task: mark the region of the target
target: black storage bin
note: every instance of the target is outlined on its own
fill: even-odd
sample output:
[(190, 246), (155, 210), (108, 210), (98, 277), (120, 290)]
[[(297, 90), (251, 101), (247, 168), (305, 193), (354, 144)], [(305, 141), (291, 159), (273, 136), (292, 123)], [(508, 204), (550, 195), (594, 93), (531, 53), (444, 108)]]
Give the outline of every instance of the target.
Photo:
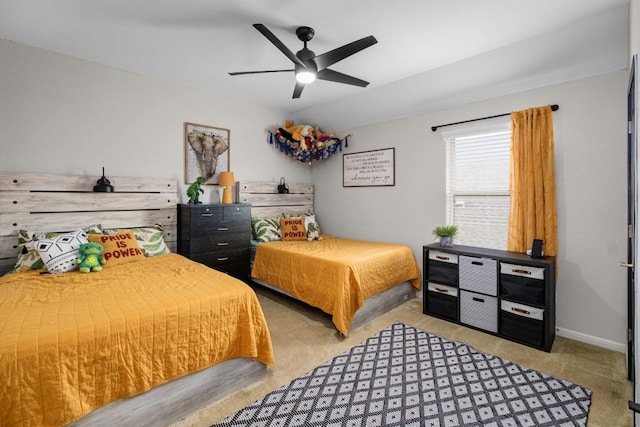
[(458, 265), (449, 263), (432, 260), (430, 258), (428, 269), (428, 279), (430, 282), (434, 282), (446, 284), (454, 286), (458, 286)]
[(537, 346), (542, 346), (544, 338), (544, 325), (543, 321), (528, 317), (523, 316), (506, 311), (503, 308), (500, 312), (500, 334), (514, 339), (515, 340)]
[(545, 305), (545, 292), (544, 269), (534, 267), (530, 267), (501, 263), (500, 286), (500, 297), (506, 299), (527, 304)]
[(431, 314), (457, 322), (458, 320), (458, 299), (456, 290), (448, 287), (441, 287), (449, 289), (436, 290), (440, 288), (437, 284), (430, 283), (428, 288), (427, 297), (427, 312)]

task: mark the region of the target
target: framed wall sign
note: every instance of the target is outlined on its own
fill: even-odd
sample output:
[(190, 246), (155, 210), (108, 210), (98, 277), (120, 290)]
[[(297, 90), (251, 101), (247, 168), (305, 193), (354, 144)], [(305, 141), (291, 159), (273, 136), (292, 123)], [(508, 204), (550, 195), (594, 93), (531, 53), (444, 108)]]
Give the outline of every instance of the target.
[(185, 166), (185, 184), (192, 184), (198, 177), (202, 177), (206, 179), (206, 184), (218, 184), (219, 180), (219, 173), (222, 171), (229, 171), (230, 145), (230, 130), (228, 129), (184, 122)]
[(395, 148), (387, 148), (385, 149), (375, 150), (346, 154), (343, 155), (343, 187), (380, 186), (395, 186)]

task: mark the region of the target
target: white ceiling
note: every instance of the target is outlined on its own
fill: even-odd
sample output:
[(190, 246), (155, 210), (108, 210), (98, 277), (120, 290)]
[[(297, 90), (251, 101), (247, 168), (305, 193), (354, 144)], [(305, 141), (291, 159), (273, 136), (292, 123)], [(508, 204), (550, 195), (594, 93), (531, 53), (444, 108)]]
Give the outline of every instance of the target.
[[(626, 68), (627, 64), (629, 0), (545, 0), (525, 1), (501, 0), (169, 0), (0, 0), (0, 37), (154, 77), (239, 98), (283, 111), (297, 120), (335, 130), (438, 110), (482, 99)], [(295, 77), (289, 73), (229, 76), (227, 72), (292, 68), (291, 62), (254, 27), (253, 23), (262, 23), (294, 52), (303, 47), (294, 32), (301, 24), (315, 28), (315, 37), (307, 46), (319, 54), (372, 34), (379, 43), (329, 67), (371, 82), (366, 89), (322, 80), (307, 86), (300, 99), (291, 99)]]

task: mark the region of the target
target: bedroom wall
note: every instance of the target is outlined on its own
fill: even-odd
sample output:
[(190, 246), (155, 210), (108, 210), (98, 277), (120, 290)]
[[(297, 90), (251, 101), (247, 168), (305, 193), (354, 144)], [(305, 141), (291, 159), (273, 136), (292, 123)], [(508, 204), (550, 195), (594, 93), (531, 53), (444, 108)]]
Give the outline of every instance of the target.
[[(152, 176), (176, 178), (184, 185), (184, 151), (183, 122), (190, 122), (230, 129), (230, 169), (235, 172), (236, 180), (278, 180), (285, 169), (287, 181), (310, 181), (309, 166), (293, 163), (267, 145), (265, 130), (285, 121), (282, 113), (212, 93), (171, 83), (5, 40), (0, 40), (0, 170), (90, 175), (100, 175), (104, 165), (107, 176)], [(218, 186), (207, 186), (202, 201), (219, 201)], [(187, 201), (186, 186), (182, 185), (180, 192), (183, 202)]]
[[(625, 96), (627, 76), (624, 71), (481, 102), (444, 111), (339, 132), (352, 134), (347, 152), (396, 147), (396, 187), (342, 188), (342, 163), (339, 155), (309, 168), (274, 151), (265, 141), (265, 130), (289, 118), (283, 113), (221, 96), (0, 39), (0, 171), (19, 171), (98, 175), (104, 165), (108, 175), (175, 177), (183, 184), (184, 156), (183, 122), (188, 121), (231, 129), (231, 167), (238, 180), (278, 180), (283, 174), (289, 182), (310, 180), (315, 183), (317, 212), (323, 232), (350, 237), (407, 243), (421, 262), (421, 246), (433, 241), (429, 230), (444, 222), (444, 146), (438, 133), (430, 132), (433, 125), (505, 112), (557, 102), (561, 109), (554, 113), (558, 189), (559, 239), (557, 324), (560, 334), (624, 352), (626, 312), (625, 273), (617, 264), (625, 258)], [(203, 201), (218, 201), (217, 186), (208, 186)], [(179, 192), (185, 202), (184, 184)]]
[(626, 136), (625, 129), (627, 72), (623, 71), (480, 102), (448, 110), (349, 130), (352, 135), (347, 153), (395, 146), (396, 185), (392, 187), (342, 188), (342, 159), (330, 159), (312, 168), (312, 179), (315, 184), (317, 217), (323, 232), (336, 235), (409, 244), (421, 264), (422, 246), (434, 242), (430, 232), (434, 226), (445, 223), (445, 145), (438, 132), (430, 131), (431, 126), (549, 104), (559, 104), (560, 109), (553, 114), (555, 135), (559, 245), (557, 292), (557, 324), (558, 334), (625, 352), (626, 310), (626, 270), (618, 266), (626, 257)]

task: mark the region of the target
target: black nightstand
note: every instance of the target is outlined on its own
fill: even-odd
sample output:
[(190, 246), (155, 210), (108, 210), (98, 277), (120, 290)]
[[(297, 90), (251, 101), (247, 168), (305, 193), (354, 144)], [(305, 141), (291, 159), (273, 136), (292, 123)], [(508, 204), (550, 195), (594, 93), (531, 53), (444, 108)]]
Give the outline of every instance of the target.
[(251, 204), (179, 204), (178, 209), (178, 252), (183, 255), (195, 261), (243, 280), (249, 277), (251, 229)]

